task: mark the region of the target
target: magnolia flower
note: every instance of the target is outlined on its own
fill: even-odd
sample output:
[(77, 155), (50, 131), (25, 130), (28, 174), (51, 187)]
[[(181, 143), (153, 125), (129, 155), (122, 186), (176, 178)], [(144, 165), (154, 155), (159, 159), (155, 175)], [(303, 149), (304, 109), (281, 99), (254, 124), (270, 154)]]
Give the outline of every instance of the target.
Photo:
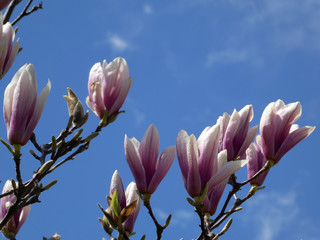
[(124, 144), (126, 158), (135, 179), (138, 189), (141, 194), (147, 193), (152, 194), (156, 189), (160, 183), (167, 173), (173, 162), (175, 154), (175, 146), (167, 147), (169, 148), (165, 148), (158, 159), (159, 149), (159, 137), (158, 132), (155, 126), (152, 123), (148, 128), (141, 142), (141, 143), (135, 138), (128, 138), (126, 134)]
[(253, 117), (253, 110), (252, 105), (247, 105), (238, 112), (235, 109), (231, 116), (225, 112), (222, 117), (221, 115), (217, 121), (220, 125), (219, 150), (219, 152), (226, 149), (228, 154), (228, 159), (229, 161), (237, 159), (239, 157), (244, 159), (245, 152), (251, 143), (255, 136), (258, 128), (258, 126), (255, 126), (249, 129), (249, 124)]
[[(3, 25), (3, 17), (1, 13), (0, 14), (0, 80), (2, 79), (4, 75), (8, 72), (14, 61), (19, 51), (19, 41), (18, 39), (14, 45), (13, 45), (15, 34), (11, 24), (8, 21), (7, 23)], [(0, 3), (0, 7), (1, 9), (5, 7), (8, 3), (8, 1), (1, 1)]]
[(16, 144), (25, 145), (31, 137), (31, 135), (39, 120), (43, 110), (51, 88), (50, 80), (37, 98), (37, 82), (35, 72), (32, 64), (26, 64), (20, 68), (13, 78), (9, 85), (5, 89), (3, 106), (4, 118), (7, 129), (7, 136), (10, 144)]
[(208, 183), (208, 193), (213, 189), (213, 187), (224, 181), (228, 180), (230, 176), (246, 164), (247, 160), (227, 161), (227, 151), (224, 150), (218, 154), (219, 138), (219, 134), (220, 128), (219, 124), (213, 125), (215, 126), (205, 128), (197, 140), (194, 135), (188, 135), (186, 131), (182, 130), (179, 133), (176, 141), (177, 155), (185, 187), (190, 196), (193, 197), (200, 196)]
[[(0, 0), (0, 10), (2, 10), (7, 7), (7, 5), (13, 0)], [(3, 22), (1, 19), (1, 24)]]
[(286, 105), (284, 103), (282, 100), (278, 100), (278, 101), (270, 103), (265, 109), (262, 115), (260, 122), (260, 128), (261, 144), (263, 152), (267, 159), (268, 160), (273, 160), (276, 165), (283, 156), (286, 153), (298, 143), (308, 136), (314, 131), (315, 127), (307, 126), (301, 128), (296, 124), (292, 124), (301, 117), (302, 110), (300, 102), (291, 103)]
[(101, 67), (101, 63), (96, 63), (91, 69), (89, 74), (89, 78), (88, 85), (89, 95), (86, 100), (88, 107), (101, 119), (102, 119), (106, 110), (108, 111), (108, 117), (118, 112), (125, 100), (132, 83), (132, 78), (129, 78), (129, 70), (125, 59), (119, 57), (115, 59), (110, 63), (108, 65), (105, 59)]
[[(260, 143), (261, 145), (261, 139), (259, 134), (256, 138), (256, 142), (252, 143), (249, 147), (246, 152), (247, 160), (248, 158), (247, 171), (248, 179), (252, 178), (260, 169), (262, 169), (267, 162), (267, 160), (263, 152)], [(262, 185), (269, 171), (270, 170), (266, 170), (258, 176), (253, 179), (250, 183), (251, 185), (255, 185), (260, 186)]]
[[(122, 181), (120, 176), (117, 170), (113, 174), (110, 187), (110, 196), (112, 197), (115, 191), (117, 191), (118, 201), (119, 207), (120, 205), (119, 213), (122, 212), (123, 209), (133, 207), (134, 209), (130, 215), (128, 216), (121, 216), (122, 218), (122, 223), (125, 231), (129, 232), (127, 233), (132, 233), (136, 219), (138, 215), (141, 205), (141, 200), (139, 196), (137, 194), (137, 189), (136, 184), (132, 181), (127, 187), (125, 192), (124, 189)], [(117, 223), (118, 220), (116, 216), (113, 211), (114, 211), (113, 207), (112, 207), (111, 203), (109, 202), (109, 209), (108, 207), (107, 211), (114, 219)], [(110, 199), (112, 198), (108, 198), (110, 202)]]
[[(27, 206), (17, 211), (14, 215), (8, 222), (2, 230), (2, 232), (7, 238), (12, 239), (15, 237), (26, 220), (29, 214), (31, 207), (30, 205)], [(1, 219), (3, 219), (7, 213), (8, 210), (10, 206), (16, 202), (16, 196), (13, 194), (11, 194), (1, 198)], [(12, 190), (13, 190), (11, 181), (7, 180), (4, 186), (2, 193), (3, 194)]]

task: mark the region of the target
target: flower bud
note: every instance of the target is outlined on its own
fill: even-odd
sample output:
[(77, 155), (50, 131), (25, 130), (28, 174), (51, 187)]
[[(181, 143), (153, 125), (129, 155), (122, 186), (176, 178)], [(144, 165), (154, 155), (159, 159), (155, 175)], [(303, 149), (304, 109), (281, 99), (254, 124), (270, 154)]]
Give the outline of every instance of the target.
[[(250, 145), (246, 152), (247, 157), (248, 161), (247, 167), (248, 179), (252, 178), (260, 169), (262, 169), (267, 162), (267, 160), (264, 154), (260, 145), (260, 135), (258, 135), (255, 142)], [(262, 173), (251, 181), (250, 182), (251, 185), (255, 185), (260, 186), (262, 185), (269, 171), (270, 170), (266, 170), (266, 171)]]
[[(15, 237), (26, 220), (29, 214), (31, 207), (30, 205), (18, 210), (10, 220), (8, 221), (3, 230), (3, 234), (9, 239), (11, 239)], [(1, 198), (1, 220), (5, 217), (10, 206), (14, 204), (16, 201), (16, 197), (14, 194), (10, 194)], [(2, 193), (3, 194), (12, 190), (13, 190), (11, 181), (9, 180), (8, 179), (4, 186)]]
[(176, 142), (178, 160), (184, 182), (185, 187), (190, 196), (195, 198), (202, 195), (208, 183), (208, 193), (210, 193), (214, 187), (221, 183), (227, 182), (230, 176), (246, 164), (246, 160), (227, 161), (227, 150), (224, 150), (218, 153), (219, 141), (219, 134), (220, 128), (219, 124), (213, 125), (215, 126), (205, 128), (197, 140), (193, 134), (189, 136), (185, 130), (181, 130), (178, 135)]
[(270, 103), (265, 109), (262, 115), (260, 122), (260, 126), (261, 146), (264, 154), (267, 160), (273, 160), (276, 165), (280, 160), (288, 151), (305, 138), (307, 137), (314, 131), (315, 127), (307, 126), (299, 128), (298, 124), (292, 124), (300, 118), (302, 112), (302, 108), (300, 102), (291, 103), (286, 105), (284, 103), (282, 100), (278, 100), (278, 101)]
[(140, 144), (136, 138), (129, 138), (125, 136), (124, 146), (125, 150), (126, 159), (128, 163), (136, 182), (138, 190), (142, 194), (148, 193), (151, 194), (155, 191), (158, 186), (169, 170), (171, 166), (174, 159), (176, 150), (174, 146), (168, 147), (161, 153), (158, 159), (159, 149), (159, 137), (158, 132), (155, 126), (152, 123), (148, 128)]
[(91, 69), (89, 75), (88, 87), (89, 95), (86, 100), (88, 107), (101, 119), (103, 118), (105, 111), (108, 111), (108, 117), (113, 115), (117, 113), (123, 104), (130, 88), (133, 80), (129, 76), (129, 72), (127, 64), (125, 59), (119, 57), (115, 59), (110, 63), (108, 65), (105, 59), (101, 67), (101, 63), (96, 63)]
[(255, 126), (249, 129), (249, 124), (253, 117), (253, 110), (252, 105), (247, 105), (238, 112), (235, 109), (231, 116), (225, 112), (217, 121), (220, 125), (219, 150), (219, 152), (226, 149), (228, 154), (228, 161), (236, 160), (239, 156), (242, 160), (245, 156), (246, 149), (248, 148), (254, 137), (257, 131), (258, 127), (259, 126)]
[(85, 113), (84, 115), (84, 110), (82, 105), (80, 101), (77, 97), (75, 93), (69, 88), (67, 88), (68, 92), (68, 96), (65, 95), (64, 98), (66, 99), (68, 107), (69, 116), (72, 117), (72, 121), (73, 125), (77, 127), (81, 127), (88, 119), (89, 112), (87, 111), (86, 115)]
[(142, 202), (140, 198), (137, 194), (137, 188), (135, 183), (133, 182), (130, 183), (125, 192), (121, 178), (117, 170), (113, 174), (111, 181), (110, 188), (110, 196), (107, 196), (108, 204), (108, 208), (105, 212), (109, 215), (108, 220), (105, 216), (104, 219), (100, 221), (104, 229), (108, 232), (110, 232), (110, 226), (116, 228), (118, 224), (122, 224), (124, 228), (128, 233), (132, 233), (136, 219), (138, 215), (141, 206), (141, 202)]
[[(2, 79), (4, 75), (8, 72), (12, 65), (19, 51), (19, 40), (17, 40), (15, 44), (13, 44), (15, 36), (15, 33), (12, 27), (11, 23), (7, 22), (7, 23), (3, 25), (3, 17), (1, 13), (0, 14), (0, 80)], [(0, 10), (4, 8), (10, 1), (5, 0), (5, 1), (1, 0), (0, 3)]]
[(51, 88), (50, 80), (41, 92), (39, 96), (37, 96), (38, 89), (37, 88), (37, 82), (35, 72), (32, 64), (24, 64), (14, 76), (12, 80), (5, 89), (3, 105), (4, 119), (7, 129), (7, 136), (11, 145), (16, 144), (25, 145), (31, 137), (31, 135), (39, 120), (43, 110)]

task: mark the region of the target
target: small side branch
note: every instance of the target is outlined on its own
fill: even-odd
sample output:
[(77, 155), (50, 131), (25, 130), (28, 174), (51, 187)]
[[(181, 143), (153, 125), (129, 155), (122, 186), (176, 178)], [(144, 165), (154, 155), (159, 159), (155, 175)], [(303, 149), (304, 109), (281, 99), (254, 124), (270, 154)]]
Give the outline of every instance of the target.
[(26, 6), (20, 14), (12, 23), (12, 25), (14, 25), (24, 17), (29, 15), (34, 12), (40, 9), (43, 9), (43, 4), (41, 1), (38, 5), (34, 5), (28, 12), (28, 10), (31, 5), (33, 1), (34, 0), (29, 0), (28, 4)]

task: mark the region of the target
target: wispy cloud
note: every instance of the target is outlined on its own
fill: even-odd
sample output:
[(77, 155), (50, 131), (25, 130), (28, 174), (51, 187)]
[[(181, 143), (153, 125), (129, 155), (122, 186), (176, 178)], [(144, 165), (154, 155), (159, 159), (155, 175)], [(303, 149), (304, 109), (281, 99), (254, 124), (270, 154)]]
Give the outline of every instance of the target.
[(116, 34), (111, 34), (108, 39), (109, 42), (112, 48), (117, 51), (122, 52), (128, 49), (129, 47), (129, 43), (123, 38), (122, 38)]
[[(227, 0), (215, 5), (216, 11), (223, 11), (227, 8), (233, 11), (236, 21), (231, 20), (228, 24), (229, 31), (214, 37), (223, 39), (223, 44), (214, 45), (214, 48), (208, 53), (206, 66), (211, 66), (216, 63), (229, 64), (247, 61), (258, 66), (260, 66), (268, 56), (283, 55), (288, 53), (293, 50), (320, 51), (320, 30), (319, 26), (320, 18), (320, 2), (316, 0), (305, 1), (289, 0), (277, 1), (279, 0), (271, 0), (258, 2), (254, 1), (248, 1), (245, 3), (241, 1), (231, 0)], [(225, 18), (217, 19), (219, 21), (225, 21)], [(261, 62), (257, 65), (255, 60)], [(219, 51), (216, 49), (224, 49)]]
[[(249, 201), (246, 210), (245, 208), (246, 213), (243, 217), (243, 224), (247, 226), (249, 221), (252, 233), (256, 235), (254, 239), (260, 240), (291, 239), (302, 239), (300, 240), (309, 239), (318, 239), (320, 232), (317, 221), (315, 221), (305, 216), (298, 202), (298, 191), (290, 190), (288, 191), (262, 193), (264, 192), (259, 192)], [(290, 234), (288, 235), (288, 229), (290, 229)]]
[(146, 122), (146, 114), (145, 112), (141, 110), (140, 104), (134, 99), (131, 97), (127, 97), (126, 102), (128, 106), (128, 111), (132, 112), (135, 121), (135, 125), (138, 127), (144, 123)]
[(243, 62), (247, 60), (248, 60), (248, 54), (246, 51), (242, 50), (226, 49), (227, 50), (218, 51), (214, 51), (210, 53), (207, 57), (206, 65), (207, 67), (211, 66), (216, 63), (236, 63)]
[(105, 37), (101, 40), (94, 43), (97, 46), (110, 46), (113, 50), (117, 52), (122, 52), (131, 49), (133, 49), (133, 47), (131, 43), (129, 41), (115, 33), (106, 33)]
[[(189, 210), (183, 209), (179, 209), (172, 213), (172, 218), (170, 224), (173, 225), (177, 226), (181, 228), (186, 228), (190, 223), (190, 222), (194, 220), (195, 216), (194, 212)], [(165, 212), (166, 211), (160, 209), (156, 209), (155, 211), (157, 216), (158, 217), (163, 221), (165, 221), (169, 215), (169, 213)]]
[(266, 194), (262, 193), (258, 193), (253, 200), (248, 202), (248, 209), (246, 209), (249, 213), (251, 219), (246, 219), (246, 220), (256, 224), (251, 228), (256, 230), (256, 235), (257, 235), (255, 239), (260, 240), (270, 240), (275, 239), (280, 234), (281, 230), (286, 228), (286, 226), (290, 226), (297, 218), (299, 213), (299, 209), (296, 200), (296, 193), (292, 191), (285, 193), (278, 193), (274, 192)]
[(143, 12), (148, 15), (152, 14), (153, 12), (153, 10), (151, 6), (152, 5), (146, 4), (143, 6)]

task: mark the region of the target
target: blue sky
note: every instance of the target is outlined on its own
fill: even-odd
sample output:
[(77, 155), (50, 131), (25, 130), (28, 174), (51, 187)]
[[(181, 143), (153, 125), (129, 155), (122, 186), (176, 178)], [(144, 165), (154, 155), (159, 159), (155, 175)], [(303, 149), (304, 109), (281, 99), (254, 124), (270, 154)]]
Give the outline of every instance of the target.
[[(251, 0), (247, 1), (225, 0), (208, 1), (204, 0), (124, 1), (116, 0), (68, 1), (43, 1), (44, 9), (22, 20), (17, 35), (23, 48), (12, 67), (0, 84), (2, 92), (17, 70), (26, 62), (34, 64), (39, 88), (44, 87), (49, 77), (52, 83), (52, 88), (43, 114), (35, 132), (40, 143), (46, 143), (66, 125), (68, 117), (66, 103), (62, 96), (67, 94), (66, 87), (72, 88), (84, 104), (87, 94), (87, 81), (90, 68), (97, 62), (110, 61), (120, 55), (127, 60), (133, 84), (123, 108), (127, 113), (120, 115), (115, 123), (107, 127), (91, 145), (89, 150), (55, 172), (45, 182), (57, 179), (59, 183), (41, 196), (42, 204), (32, 205), (31, 214), (16, 239), (40, 239), (58, 232), (65, 239), (102, 239), (105, 235), (97, 219), (101, 215), (97, 202), (105, 207), (112, 174), (117, 168), (125, 185), (134, 180), (126, 162), (123, 149), (124, 134), (141, 139), (149, 124), (154, 123), (160, 134), (160, 150), (175, 144), (178, 132), (183, 129), (198, 136), (206, 126), (214, 125), (217, 118), (225, 112), (231, 114), (234, 108), (238, 110), (248, 104), (253, 104), (255, 116), (251, 125), (257, 125), (263, 110), (268, 103), (282, 98), (286, 103), (300, 101), (304, 112), (297, 123), (302, 126), (309, 125), (318, 127), (320, 113), (320, 24), (320, 2), (316, 0)], [(276, 240), (281, 239), (314, 240), (320, 237), (319, 180), (317, 176), (320, 165), (317, 155), (320, 138), (317, 128), (311, 136), (292, 149), (270, 173), (265, 183), (267, 188), (244, 205), (244, 210), (235, 215), (232, 227), (222, 239), (240, 239)], [(159, 220), (162, 224), (169, 213), (173, 214), (172, 222), (164, 234), (163, 239), (195, 239), (200, 232), (198, 218), (186, 201), (187, 193), (184, 188), (178, 163), (176, 158), (167, 176), (152, 197), (151, 203)], [(155, 239), (155, 230), (145, 209), (141, 209), (136, 225), (137, 239), (147, 233), (147, 239)], [(24, 147), (22, 167), (24, 180), (29, 179), (39, 163), (27, 152), (34, 147), (29, 144)], [(4, 147), (0, 147), (3, 165), (0, 171), (2, 183), (15, 176), (13, 162)], [(98, 125), (98, 118), (91, 112), (84, 133), (90, 133)], [(0, 137), (6, 140), (6, 130), (3, 122), (0, 132)], [(240, 178), (245, 179), (245, 168), (240, 173)]]

